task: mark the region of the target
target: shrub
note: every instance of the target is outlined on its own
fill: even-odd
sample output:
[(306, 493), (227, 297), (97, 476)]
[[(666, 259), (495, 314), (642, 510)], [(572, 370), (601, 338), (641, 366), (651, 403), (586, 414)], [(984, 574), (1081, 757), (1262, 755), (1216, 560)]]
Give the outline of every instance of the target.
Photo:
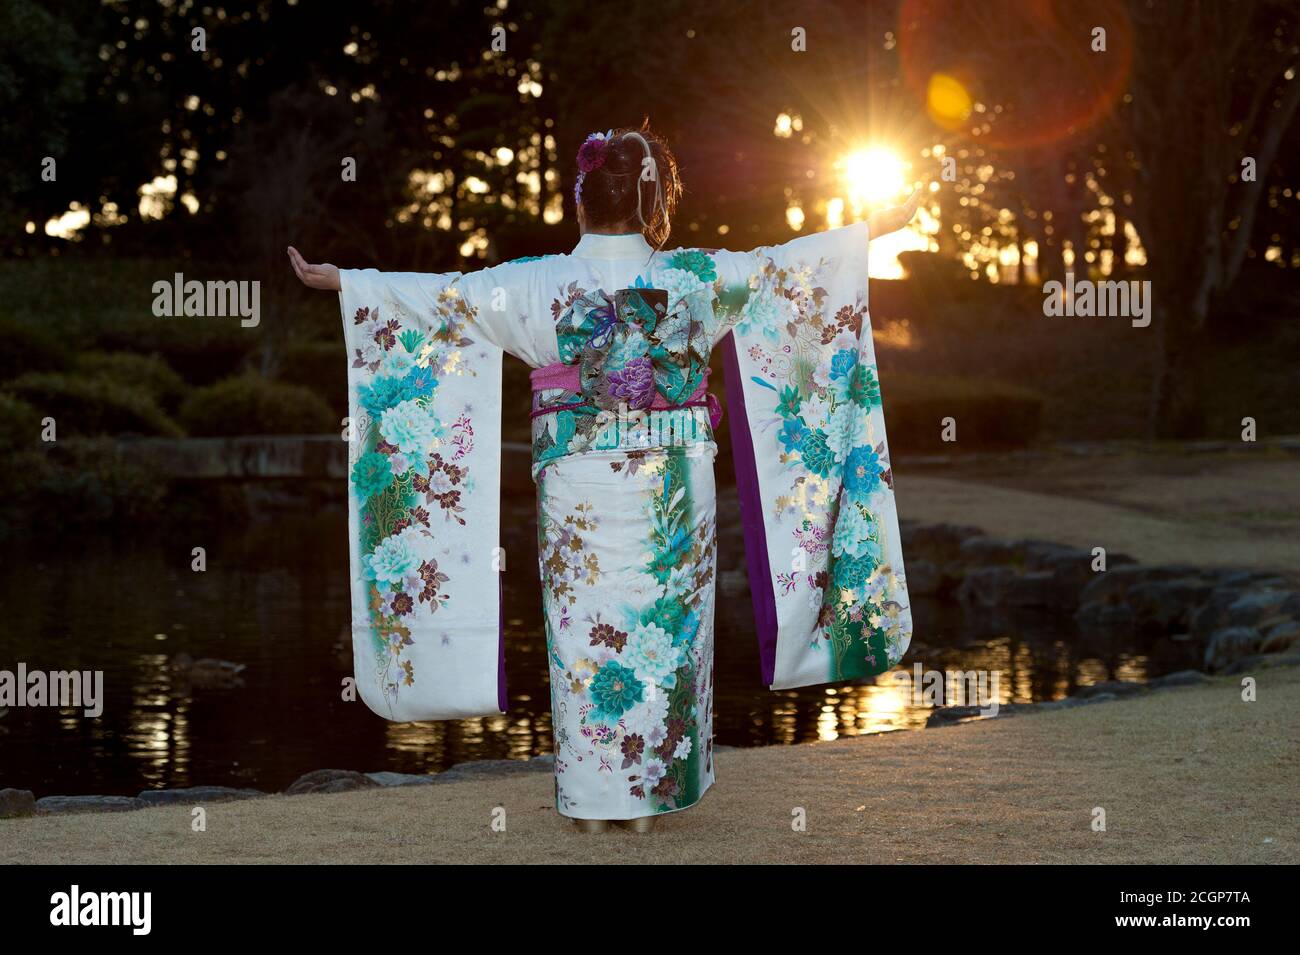
[(335, 342), (303, 342), (290, 344), (285, 347), (282, 354), (279, 378), (284, 382), (309, 388), (324, 399), (338, 417), (346, 412), (348, 396), (347, 367), (348, 361), (342, 340)]
[(39, 443), (40, 417), (35, 408), (28, 403), (0, 391), (0, 452), (5, 453), (19, 449), (36, 447)]
[(167, 483), (122, 451), (122, 446), (112, 438), (101, 437), (82, 440), (62, 441), (46, 459), (46, 471), (31, 492), (32, 510), (41, 516), (42, 527), (66, 529), (97, 525), (126, 523), (137, 529), (143, 523), (158, 519), (160, 506), (167, 492)]
[(258, 337), (240, 326), (238, 318), (132, 316), (98, 327), (92, 335), (96, 348), (111, 352), (126, 351), (157, 354), (186, 381), (206, 384), (235, 373), (258, 342)]
[(329, 407), (322, 398), (307, 388), (248, 375), (228, 379), (195, 391), (184, 401), (179, 414), (180, 420), (193, 436), (230, 436), (276, 434), (314, 434), (335, 430), (337, 422)]
[(184, 380), (158, 355), (143, 355), (126, 352), (103, 352), (93, 351), (77, 356), (76, 369), (92, 377), (102, 378), (145, 393), (161, 406), (175, 407), (186, 388)]
[(19, 537), (35, 522), (47, 528), (52, 520), (56, 520), (62, 515), (41, 510), (38, 506), (38, 495), (49, 482), (52, 456), (43, 449), (29, 448), (4, 449), (0, 456), (0, 486), (4, 492), (0, 497), (0, 542)]
[(903, 268), (910, 283), (923, 287), (928, 294), (941, 293), (947, 295), (964, 294), (973, 284), (968, 269), (959, 261), (948, 256), (922, 251), (912, 250), (898, 253), (898, 261)]
[(0, 318), (0, 381), (16, 377), (26, 372), (61, 371), (71, 366), (68, 351), (60, 345), (56, 336), (40, 327), (6, 318)]
[(180, 436), (182, 432), (151, 397), (113, 381), (76, 374), (30, 372), (3, 385), (8, 393), (33, 407), (40, 415), (54, 417), (60, 430), (60, 437), (132, 433), (148, 435)]
[[(894, 373), (882, 377), (881, 385), (887, 429), (891, 448), (916, 451), (997, 450), (1026, 447), (1033, 443), (1040, 426), (1043, 399), (1038, 393), (1003, 382), (988, 379), (915, 375)], [(957, 439), (955, 444), (941, 441), (941, 420), (947, 417), (956, 419)]]

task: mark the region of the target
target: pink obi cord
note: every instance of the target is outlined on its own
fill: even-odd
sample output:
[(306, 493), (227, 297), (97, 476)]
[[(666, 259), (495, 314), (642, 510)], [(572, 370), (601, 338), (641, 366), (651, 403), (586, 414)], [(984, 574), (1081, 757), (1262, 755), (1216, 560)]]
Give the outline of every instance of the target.
[[(534, 370), (529, 374), (533, 392), (549, 390), (563, 390), (576, 393), (581, 393), (581, 381), (578, 365), (553, 364)], [(682, 404), (669, 404), (663, 395), (656, 393), (648, 409), (632, 409), (656, 411), (684, 409), (690, 407), (707, 407), (712, 428), (718, 427), (722, 418), (722, 409), (717, 397), (707, 391), (709, 371), (706, 367), (700, 387)], [(550, 413), (589, 406), (589, 402), (581, 401), (563, 405), (558, 405), (537, 409), (529, 415), (533, 419)]]

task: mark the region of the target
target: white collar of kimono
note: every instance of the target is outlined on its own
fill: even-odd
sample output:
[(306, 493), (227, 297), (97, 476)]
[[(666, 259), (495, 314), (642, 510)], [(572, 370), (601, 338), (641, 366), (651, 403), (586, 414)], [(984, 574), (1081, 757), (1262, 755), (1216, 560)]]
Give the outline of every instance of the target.
[(574, 249), (573, 255), (586, 258), (615, 260), (641, 258), (647, 258), (653, 253), (653, 249), (640, 232), (616, 235), (587, 233), (582, 235)]

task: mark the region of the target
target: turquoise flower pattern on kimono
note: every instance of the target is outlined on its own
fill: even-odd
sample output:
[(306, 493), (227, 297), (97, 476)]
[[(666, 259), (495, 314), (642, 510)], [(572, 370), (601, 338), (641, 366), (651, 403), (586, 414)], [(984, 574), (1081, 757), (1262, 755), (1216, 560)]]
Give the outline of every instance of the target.
[[(699, 796), (700, 768), (711, 761), (711, 673), (696, 639), (713, 575), (715, 531), (711, 520), (692, 523), (693, 504), (689, 490), (687, 455), (656, 450), (638, 457), (638, 468), (622, 469), (626, 479), (645, 489), (651, 531), (646, 563), (595, 590), (600, 574), (584, 561), (581, 534), (597, 532), (593, 505), (585, 503), (556, 520), (543, 504), (539, 525), (553, 687), (558, 714), (574, 710), (581, 715), (573, 734), (559, 718), (556, 723), (557, 797), (562, 808), (579, 809), (565, 793), (564, 775), (574, 762), (596, 761), (602, 774), (621, 775), (631, 797), (649, 802), (651, 811), (667, 811), (692, 804)], [(558, 628), (586, 634), (587, 654), (566, 661), (557, 655), (556, 610), (560, 608)], [(619, 595), (615, 606), (601, 601), (599, 610), (580, 620), (562, 611), (566, 605), (588, 606), (612, 589)]]
[[(674, 354), (687, 353), (691, 366), (706, 367), (721, 319), (718, 304), (722, 283), (713, 260), (706, 252), (697, 249), (680, 251), (667, 258), (665, 268), (657, 261), (651, 275), (656, 285), (667, 291), (670, 315), (677, 318), (670, 329), (660, 333)], [(699, 374), (693, 371), (681, 393), (683, 398), (695, 390), (699, 382)]]
[(630, 635), (627, 656), (637, 677), (651, 683), (671, 689), (675, 684), (675, 672), (681, 660), (681, 648), (675, 644), (671, 634), (654, 622), (639, 624)]
[[(418, 468), (426, 455), (445, 433), (445, 428), (433, 414), (426, 401), (410, 399), (384, 410), (380, 420), (379, 431), (385, 441), (399, 450), (403, 461), (414, 459)], [(394, 467), (396, 473), (406, 470)]]
[(383, 539), (371, 554), (365, 556), (363, 561), (367, 578), (378, 582), (382, 585), (400, 584), (414, 575), (421, 562), (415, 535), (419, 533), (415, 527), (408, 527), (402, 531)]
[(351, 474), (353, 489), (360, 498), (367, 500), (381, 494), (392, 484), (394, 477), (388, 455), (372, 451), (362, 456), (353, 467)]
[(381, 693), (395, 702), (403, 686), (413, 686), (417, 675), (407, 653), (413, 644), (412, 626), (447, 605), (445, 586), (451, 578), (430, 554), (432, 515), (440, 510), (446, 519), (463, 523), (461, 496), (472, 492), (473, 482), (460, 460), (473, 449), (472, 415), (463, 411), (450, 423), (440, 418), (437, 397), (439, 376), (466, 373), (460, 350), (474, 343), (461, 332), (467, 312), (455, 292), (440, 294), (434, 314), (425, 318), (425, 329), (409, 327), (371, 307), (358, 308), (353, 318), (362, 345), (354, 350), (356, 404), (362, 415), (353, 424), (359, 454), (350, 471), (351, 491), (359, 501), (361, 525), (361, 571), (367, 584)]
[(820, 265), (780, 270), (770, 261), (751, 282), (751, 293), (738, 323), (738, 331), (748, 323), (751, 340), (784, 342), (778, 350), (766, 350), (762, 344), (750, 344), (749, 356), (764, 373), (764, 384), (774, 392), (776, 439), (782, 451), (780, 460), (792, 477), (789, 493), (775, 499), (776, 511), (798, 517), (793, 543), (809, 556), (828, 555), (827, 569), (813, 573), (778, 573), (777, 586), (786, 595), (807, 584), (809, 604), (819, 612), (814, 642), (822, 641), (832, 652), (830, 679), (845, 679), (882, 673), (901, 658), (909, 617), (888, 596), (893, 590), (892, 569), (885, 565), (882, 531), (874, 517), (884, 503), (875, 496), (893, 487), (884, 441), (873, 442), (870, 415), (881, 403), (876, 367), (862, 359), (859, 341), (867, 309), (861, 301), (828, 314), (825, 291), (816, 284)]
[(786, 316), (779, 302), (770, 295), (758, 294), (751, 294), (743, 307), (740, 320), (737, 325), (737, 330), (741, 335), (760, 334), (774, 344), (779, 341), (781, 326)]
[(880, 545), (874, 538), (875, 529), (871, 515), (866, 509), (864, 503), (856, 501), (846, 495), (847, 499), (842, 499), (832, 538), (832, 553), (837, 557), (863, 558), (867, 557), (878, 560), (880, 556)]
[(593, 704), (592, 715), (607, 721), (616, 721), (634, 705), (641, 702), (645, 686), (637, 677), (634, 671), (615, 661), (608, 661), (598, 669), (589, 684), (589, 691)]

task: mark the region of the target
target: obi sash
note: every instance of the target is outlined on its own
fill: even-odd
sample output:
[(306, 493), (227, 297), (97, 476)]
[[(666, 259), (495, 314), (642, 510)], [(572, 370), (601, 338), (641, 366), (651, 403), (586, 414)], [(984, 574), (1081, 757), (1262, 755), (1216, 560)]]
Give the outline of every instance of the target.
[[(530, 372), (531, 390), (538, 394), (550, 391), (563, 391), (575, 396), (580, 396), (582, 391), (581, 375), (578, 366), (555, 363)], [(656, 392), (648, 405), (643, 410), (658, 411), (697, 407), (708, 408), (710, 424), (715, 428), (721, 423), (723, 412), (721, 404), (716, 395), (708, 391), (709, 368), (704, 368), (703, 380), (695, 391), (683, 402), (671, 405), (663, 395)], [(542, 404), (532, 410), (530, 417), (535, 418), (548, 414), (594, 407), (594, 403), (579, 397), (575, 400), (549, 405)]]

